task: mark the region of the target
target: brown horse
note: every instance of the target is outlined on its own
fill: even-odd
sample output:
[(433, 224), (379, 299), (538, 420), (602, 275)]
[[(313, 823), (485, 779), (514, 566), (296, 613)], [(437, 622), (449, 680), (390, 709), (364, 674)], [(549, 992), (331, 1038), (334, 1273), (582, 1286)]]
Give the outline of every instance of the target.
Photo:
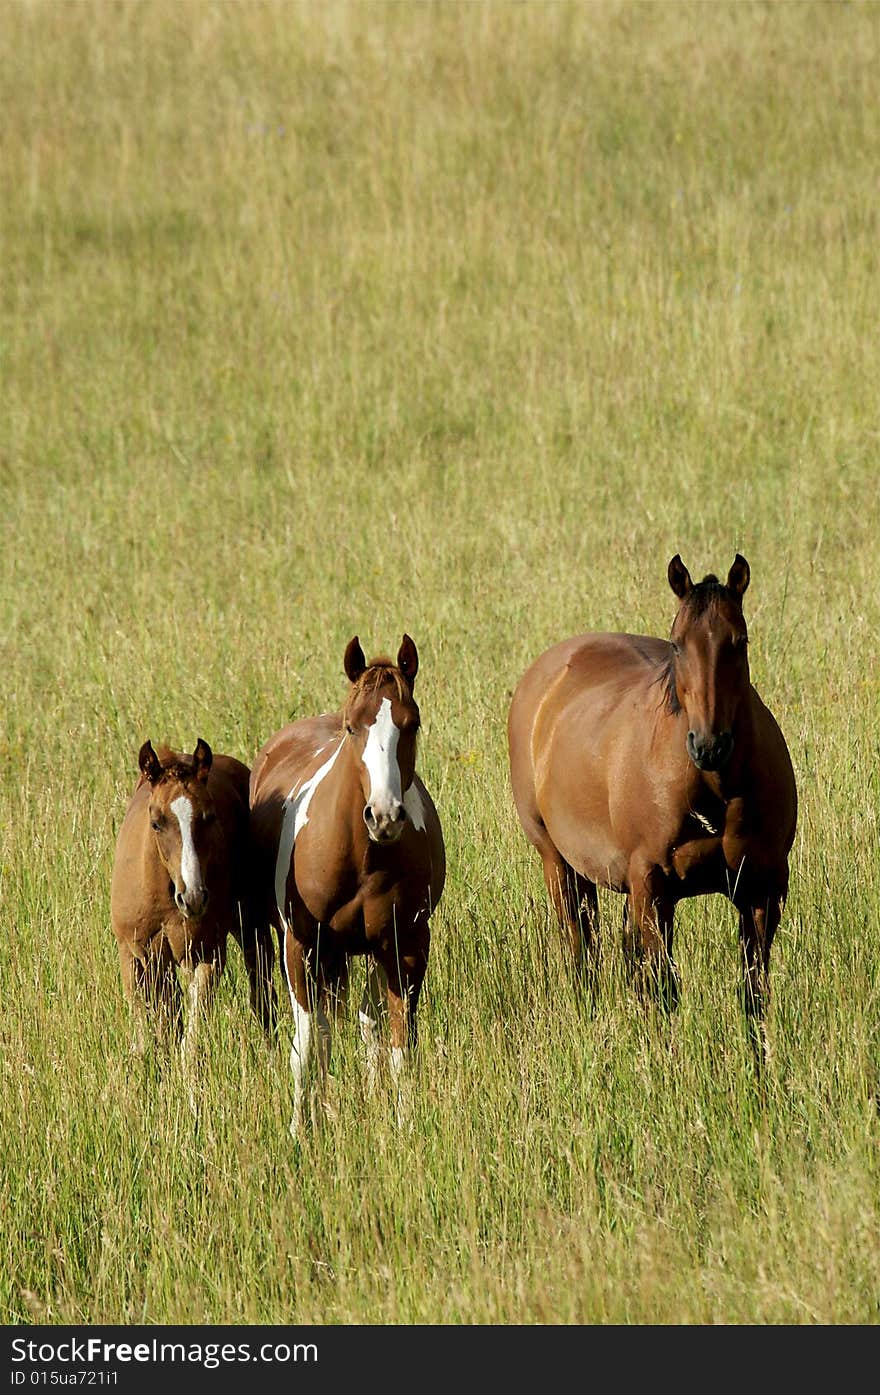
[(244, 893), (248, 814), (248, 767), (232, 757), (213, 753), (200, 737), (192, 756), (163, 748), (158, 755), (148, 740), (139, 751), (140, 778), (127, 806), (117, 839), (111, 884), (111, 919), (118, 944), (124, 991), (137, 1016), (137, 1050), (143, 1050), (148, 1011), (155, 1010), (159, 1039), (180, 1038), (183, 1026), (177, 968), (188, 981), (189, 1013), (183, 1044), (185, 1062), (193, 1061), (200, 1019), (208, 1006), (225, 963), (227, 935), (231, 932), (243, 947), (250, 982), (251, 1006), (268, 1031), (272, 1024), (274, 1007), (270, 973), (273, 954), (270, 936), (261, 954), (251, 930), (242, 930), (241, 901)]
[(436, 808), (415, 771), (419, 710), (412, 693), (419, 662), (414, 642), (405, 634), (395, 663), (384, 657), (367, 664), (357, 636), (346, 647), (343, 666), (352, 685), (343, 712), (300, 719), (272, 736), (255, 758), (250, 785), (251, 823), (255, 906), (262, 900), (264, 920), (275, 924), (296, 1024), (290, 1062), (294, 1080), (293, 1134), (302, 1126), (306, 1072), (312, 1055), (313, 1025), (317, 1028), (319, 1085), (323, 1092), (330, 1051), (330, 1024), (326, 1008), (338, 1005), (346, 987), (350, 956), (367, 955), (367, 980), (359, 1017), (370, 1083), (374, 1083), (380, 1055), (378, 1032), (384, 991), (390, 1024), (392, 1070), (398, 1083), (407, 1048), (415, 1045), (417, 1004), (429, 956), (429, 918), (439, 902), (445, 879), (444, 843)]
[(789, 886), (788, 855), (796, 832), (797, 798), (791, 760), (779, 726), (750, 683), (743, 596), (750, 580), (749, 564), (738, 553), (724, 585), (712, 574), (695, 585), (677, 554), (668, 565), (668, 582), (680, 602), (669, 640), (626, 634), (587, 634), (561, 642), (540, 656), (524, 674), (514, 694), (507, 724), (514, 801), (526, 835), (541, 855), (549, 897), (580, 967), (583, 949), (596, 949), (597, 884), (626, 894), (624, 943), (631, 963), (638, 961), (673, 1004), (678, 994), (672, 948), (674, 908), (683, 897), (716, 892), (729, 896), (739, 913), (746, 1011), (762, 1026), (771, 946)]

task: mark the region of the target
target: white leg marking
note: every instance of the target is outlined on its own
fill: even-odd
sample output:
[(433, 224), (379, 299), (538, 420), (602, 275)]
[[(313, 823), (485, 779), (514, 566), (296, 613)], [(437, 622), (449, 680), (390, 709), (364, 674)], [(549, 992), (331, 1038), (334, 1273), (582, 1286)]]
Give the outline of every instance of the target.
[(287, 971), (286, 954), (282, 953), (282, 962), (294, 1016), (295, 1030), (290, 1056), (290, 1068), (293, 1076), (294, 1090), (294, 1105), (290, 1128), (291, 1134), (296, 1138), (303, 1126), (308, 1071), (311, 1062), (313, 1042), (313, 1027), (317, 1028), (319, 1090), (322, 1098), (330, 1059), (331, 1032), (329, 1020), (320, 1005), (311, 1013), (302, 1008), (296, 999)]
[(397, 749), (400, 732), (392, 720), (390, 699), (383, 698), (375, 720), (370, 728), (363, 755), (363, 762), (370, 776), (370, 804), (378, 815), (387, 815), (397, 810), (402, 802), (401, 779), (397, 756)]
[(178, 888), (182, 893), (203, 885), (200, 866), (193, 842), (192, 829), (193, 808), (190, 800), (187, 796), (181, 795), (170, 803), (170, 808), (177, 818), (181, 833), (181, 852), (180, 873), (183, 886)]
[(315, 791), (329, 773), (342, 748), (341, 738), (332, 756), (303, 784), (294, 786), (284, 802), (282, 826), (276, 863), (275, 882), (276, 903), (283, 920), (286, 912), (286, 891), (291, 858), (296, 838), (308, 819), (308, 808)]
[(302, 1129), (306, 1074), (311, 1056), (311, 1014), (302, 1009), (291, 992), (295, 1024), (295, 1033), (290, 1055), (290, 1066), (294, 1083), (294, 1107), (290, 1130), (292, 1134), (297, 1135)]

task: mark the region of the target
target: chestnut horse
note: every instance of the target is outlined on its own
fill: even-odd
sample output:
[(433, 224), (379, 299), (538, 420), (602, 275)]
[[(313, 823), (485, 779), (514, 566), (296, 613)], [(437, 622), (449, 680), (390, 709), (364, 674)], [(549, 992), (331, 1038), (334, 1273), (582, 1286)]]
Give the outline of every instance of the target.
[(749, 564), (738, 553), (724, 585), (712, 574), (695, 585), (677, 554), (668, 565), (668, 582), (680, 603), (669, 640), (628, 634), (590, 633), (563, 641), (540, 656), (524, 674), (514, 694), (507, 724), (514, 800), (525, 834), (541, 855), (548, 894), (578, 963), (597, 945), (597, 884), (625, 894), (624, 942), (631, 965), (637, 961), (672, 1004), (677, 998), (677, 976), (672, 958), (673, 910), (681, 898), (716, 892), (729, 896), (739, 913), (746, 1012), (762, 1033), (771, 946), (789, 885), (788, 856), (796, 832), (797, 796), (790, 755), (778, 724), (750, 683), (747, 629), (741, 602), (750, 580)]
[(270, 936), (261, 954), (249, 926), (243, 931), (242, 903), (247, 846), (249, 768), (232, 757), (213, 753), (200, 737), (192, 756), (163, 748), (158, 755), (148, 740), (139, 751), (140, 778), (128, 804), (117, 839), (111, 884), (111, 919), (118, 944), (124, 991), (137, 1016), (136, 1049), (143, 1050), (148, 1013), (155, 1013), (159, 1039), (180, 1038), (183, 1026), (177, 968), (188, 981), (189, 1014), (183, 1043), (184, 1061), (193, 1062), (200, 1019), (208, 1006), (225, 963), (227, 935), (231, 932), (242, 946), (250, 982), (251, 1006), (267, 1030), (272, 1026), (274, 1005), (270, 974), (273, 954)]
[(379, 1026), (384, 993), (390, 1025), (392, 1071), (398, 1084), (407, 1049), (415, 1046), (417, 1006), (429, 955), (429, 918), (439, 902), (445, 879), (444, 841), (436, 808), (415, 770), (419, 712), (412, 693), (419, 662), (414, 642), (405, 634), (395, 663), (384, 657), (367, 664), (357, 636), (346, 647), (343, 666), (352, 686), (342, 712), (299, 719), (273, 735), (255, 758), (250, 784), (253, 902), (275, 926), (296, 1025), (290, 1060), (294, 1083), (293, 1135), (302, 1127), (307, 1072), (316, 1028), (319, 1089), (323, 1092), (330, 1051), (329, 1006), (337, 1007), (346, 988), (350, 956), (367, 955), (367, 979), (359, 1016), (361, 1037), (366, 1048), (369, 1084), (374, 1084), (380, 1059)]

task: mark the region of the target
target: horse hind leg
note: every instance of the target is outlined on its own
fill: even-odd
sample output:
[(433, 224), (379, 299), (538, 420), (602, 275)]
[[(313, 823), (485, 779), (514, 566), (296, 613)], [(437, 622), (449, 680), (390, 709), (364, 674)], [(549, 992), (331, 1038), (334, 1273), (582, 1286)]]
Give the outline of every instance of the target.
[(273, 979), (275, 954), (271, 926), (259, 928), (244, 921), (240, 926), (233, 926), (232, 933), (242, 950), (249, 984), (249, 999), (252, 1012), (268, 1037), (273, 1037), (277, 1028), (277, 997)]

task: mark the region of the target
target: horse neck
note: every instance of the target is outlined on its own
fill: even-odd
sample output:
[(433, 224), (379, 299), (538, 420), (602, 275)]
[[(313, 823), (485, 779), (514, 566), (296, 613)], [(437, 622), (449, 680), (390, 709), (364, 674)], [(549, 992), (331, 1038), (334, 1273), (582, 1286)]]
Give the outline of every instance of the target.
[(365, 800), (361, 783), (361, 771), (362, 763), (351, 742), (343, 735), (341, 752), (330, 774), (330, 787), (334, 795), (340, 819), (350, 827), (354, 841), (361, 843), (360, 833), (368, 840), (363, 819)]
[(732, 791), (739, 792), (752, 766), (756, 744), (755, 721), (751, 685), (748, 683), (747, 689), (739, 705), (733, 725), (734, 745), (729, 764), (729, 772), (724, 772), (727, 778), (724, 783), (725, 788), (729, 785)]

